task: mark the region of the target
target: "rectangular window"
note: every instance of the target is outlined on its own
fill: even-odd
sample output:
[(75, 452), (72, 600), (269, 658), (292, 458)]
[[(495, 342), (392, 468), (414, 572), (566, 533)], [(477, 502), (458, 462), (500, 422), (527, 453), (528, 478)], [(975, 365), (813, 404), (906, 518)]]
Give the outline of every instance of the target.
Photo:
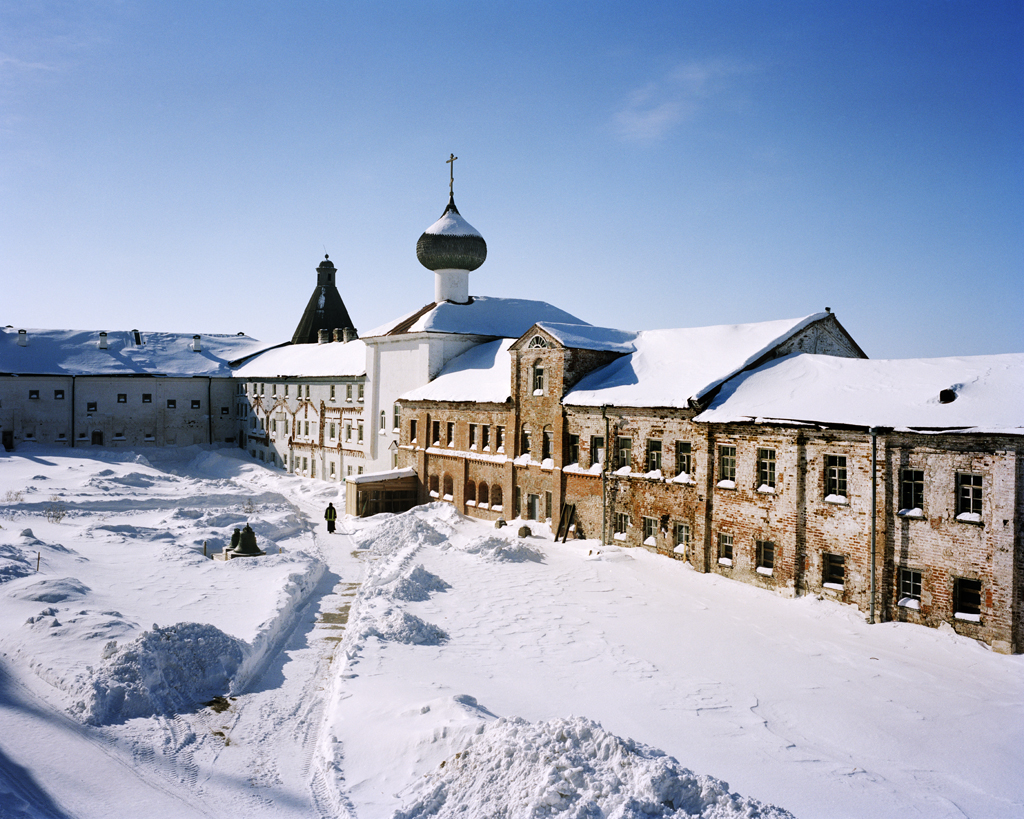
[(54, 392), (54, 400), (63, 400), (65, 397), (65, 391), (62, 389), (55, 389)]
[(307, 457), (303, 457), (302, 460), (302, 468), (305, 472), (308, 468), (308, 461)]
[(646, 516), (642, 516), (643, 538), (645, 542), (649, 539), (655, 538), (657, 530), (657, 518)]
[(144, 393), (142, 396), (142, 403), (145, 404), (152, 403), (152, 394), (148, 393)]
[(172, 409), (176, 408), (176, 399), (167, 399), (167, 401), (166, 405), (168, 409)]
[(363, 402), (364, 398), (364, 384), (360, 383), (357, 386), (357, 398), (358, 402)]
[(652, 439), (647, 441), (646, 472), (660, 471), (662, 466), (662, 441)]
[(735, 488), (736, 472), (737, 450), (735, 446), (719, 446), (719, 485), (731, 485)]
[(418, 439), (417, 432), (417, 420), (413, 419), (410, 422), (410, 442), (416, 443)]
[(505, 426), (496, 426), (495, 443), (498, 452), (504, 452), (505, 440)]
[(775, 543), (767, 541), (755, 541), (757, 568), (759, 572), (769, 574), (774, 570), (775, 556)]
[(823, 556), (823, 585), (834, 588), (843, 588), (845, 579), (845, 557), (840, 555), (825, 553)]
[(762, 490), (771, 489), (775, 488), (776, 482), (776, 453), (774, 449), (758, 448), (757, 460), (758, 478), (758, 488)]
[(336, 471), (336, 466), (334, 461), (329, 462), (329, 468), (331, 478), (335, 477)]
[(127, 403), (127, 394), (119, 393), (117, 396), (117, 403)]
[(692, 476), (692, 446), (690, 442), (686, 441), (677, 441), (675, 444), (675, 467), (677, 475), (684, 474)]
[(345, 422), (345, 441), (352, 441), (352, 426), (351, 422)]
[(330, 385), (330, 400), (334, 401), (336, 398), (336, 385), (331, 384), (333, 385)]
[(289, 396), (289, 385), (285, 383), (284, 390), (284, 396), (287, 397)]
[(625, 534), (629, 525), (629, 517), (627, 513), (616, 512), (614, 515), (614, 533), (619, 534)]
[(542, 432), (542, 454), (541, 452), (542, 461), (552, 459), (553, 455), (553, 431), (547, 429)]
[(630, 437), (616, 437), (616, 468), (631, 467), (632, 463), (632, 442)]
[(353, 398), (353, 385), (349, 384), (346, 387), (346, 401), (351, 402)]
[(718, 535), (718, 562), (725, 565), (732, 565), (733, 557), (733, 536), (720, 532)]
[(545, 518), (549, 520), (552, 518), (553, 497), (553, 493), (550, 491), (545, 491)]
[(396, 431), (400, 430), (401, 424), (401, 409), (400, 404), (396, 403), (393, 406), (393, 430)]
[(959, 619), (979, 621), (981, 613), (981, 580), (962, 578), (955, 578), (954, 583), (954, 616)]
[(191, 402), (191, 408), (194, 409), (200, 409), (201, 407), (201, 401), (197, 399), (192, 399)]
[(357, 441), (361, 443), (364, 439), (364, 430), (363, 421), (359, 421), (357, 424)]
[(272, 397), (276, 397), (277, 395), (277, 384), (275, 383), (273, 384), (272, 385)]
[(334, 440), (336, 436), (336, 425), (333, 421), (329, 425), (329, 436), (331, 440)]
[(917, 608), (921, 598), (922, 584), (922, 572), (906, 568), (900, 568), (899, 573), (899, 600), (898, 605), (905, 607)]
[(469, 449), (477, 449), (478, 444), (477, 439), (477, 424), (472, 424), (472, 422), (469, 426)]
[(825, 455), (825, 492), (826, 498), (846, 499), (847, 494), (847, 465), (845, 456)]
[(277, 430), (277, 426), (276, 419), (271, 419), (271, 432), (275, 434)]
[(310, 433), (309, 423), (308, 421), (304, 421), (304, 431), (303, 433), (305, 437), (308, 437)]
[(306, 385), (305, 386), (305, 397), (307, 400), (310, 399), (310, 385), (308, 384)]
[(982, 512), (983, 477), (979, 474), (967, 473), (957, 473), (957, 519), (980, 521)]
[(34, 400), (39, 399), (40, 393), (39, 389), (30, 389), (28, 396), (30, 400)]
[(900, 510), (923, 509), (924, 479), (924, 470), (905, 469), (901, 472), (900, 495)]
[(542, 365), (538, 364), (533, 367), (533, 390), (535, 395), (539, 394), (543, 394), (544, 388), (544, 369)]
[(675, 527), (675, 540), (677, 547), (682, 547), (684, 552), (689, 549), (690, 541), (690, 527), (688, 523), (677, 523)]
[(284, 421), (284, 434), (288, 435), (289, 429), (289, 422), (287, 418)]
[(440, 421), (434, 420), (436, 421), (432, 421), (432, 425), (431, 446), (440, 446), (440, 441), (441, 431)]
[(260, 389), (259, 391), (261, 396), (265, 394), (265, 383), (261, 383), (260, 385)]
[(590, 442), (591, 465), (600, 463), (603, 464), (605, 460), (605, 440), (603, 436), (592, 436)]
[(446, 429), (446, 439), (448, 447), (454, 447), (455, 443), (455, 426), (454, 422), (447, 422)]
[(568, 463), (573, 464), (578, 464), (580, 459), (580, 436), (576, 435), (570, 434), (568, 438)]
[(490, 425), (481, 425), (481, 437), (480, 446), (482, 450), (489, 450), (490, 446)]
[(98, 406), (97, 402), (87, 402), (87, 412), (94, 413), (92, 412), (97, 412), (97, 406)]

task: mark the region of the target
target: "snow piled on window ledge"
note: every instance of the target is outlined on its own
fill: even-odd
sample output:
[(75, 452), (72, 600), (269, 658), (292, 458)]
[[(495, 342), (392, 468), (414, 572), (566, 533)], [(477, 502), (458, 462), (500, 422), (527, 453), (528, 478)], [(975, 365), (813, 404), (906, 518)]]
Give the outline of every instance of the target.
[(616, 532), (618, 533), (614, 533), (613, 538), (617, 541), (624, 541), (628, 538), (626, 533), (620, 533)]
[(976, 614), (961, 612), (954, 612), (954, 619), (972, 622), (981, 622), (981, 614)]
[(652, 547), (656, 546), (656, 540), (654, 536), (650, 536), (643, 541), (643, 545)]
[(848, 500), (846, 496), (838, 495), (834, 494), (830, 494), (824, 498), (824, 502), (837, 505), (848, 505)]
[(965, 512), (956, 516), (956, 520), (961, 522), (977, 524), (981, 524), (982, 520), (981, 513)]
[(909, 519), (925, 520), (925, 516), (922, 509), (915, 507), (916, 508), (902, 509), (897, 512), (898, 516)]
[(668, 481), (674, 483), (691, 485), (695, 485), (696, 483), (689, 473), (685, 472), (681, 472), (676, 476)]
[(840, 591), (844, 590), (844, 584), (838, 583), (824, 583), (822, 588)]
[(736, 487), (735, 481), (731, 480), (721, 480), (716, 485), (718, 488), (734, 490)]
[(756, 491), (763, 494), (775, 494), (776, 490), (774, 486), (772, 486), (765, 484), (763, 484), (758, 487)]
[(758, 566), (755, 571), (759, 574), (767, 576), (773, 576), (773, 569), (762, 566)]
[(720, 557), (722, 558), (718, 558), (718, 562), (720, 565), (729, 566), (731, 567), (733, 564), (733, 560), (729, 558)]
[(905, 597), (898, 600), (898, 606), (909, 609), (920, 610), (920, 602), (917, 598)]

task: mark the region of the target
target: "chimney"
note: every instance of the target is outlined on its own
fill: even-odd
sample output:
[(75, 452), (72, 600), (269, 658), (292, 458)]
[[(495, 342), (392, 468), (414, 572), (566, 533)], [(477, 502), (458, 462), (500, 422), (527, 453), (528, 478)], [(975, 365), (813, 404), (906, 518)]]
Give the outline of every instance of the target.
[(201, 337), (198, 333), (193, 336), (192, 346), (192, 350), (196, 352), (201, 352)]
[(331, 339), (330, 336), (330, 330), (326, 329), (319, 329), (318, 332), (318, 344), (322, 344), (329, 343)]
[(18, 332), (18, 345), (23, 347), (28, 345), (28, 340), (27, 331), (24, 329), (20, 329)]
[(100, 331), (99, 336), (99, 343), (98, 347), (100, 350), (104, 350), (108, 349), (108, 333), (105, 331)]
[(358, 334), (355, 328), (346, 327), (343, 331), (343, 337), (344, 343), (358, 338)]
[(332, 334), (332, 338), (333, 342), (342, 342), (345, 340), (344, 336), (344, 332), (342, 328), (335, 328)]

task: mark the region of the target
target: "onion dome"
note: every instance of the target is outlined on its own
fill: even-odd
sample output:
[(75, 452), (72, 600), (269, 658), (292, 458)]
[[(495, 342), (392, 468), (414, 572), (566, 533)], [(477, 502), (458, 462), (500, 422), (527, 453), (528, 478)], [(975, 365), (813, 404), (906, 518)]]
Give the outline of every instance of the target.
[(441, 217), (422, 234), (417, 243), (416, 251), (418, 259), (423, 266), (432, 271), (445, 270), (458, 270), (473, 271), (482, 265), (486, 258), (486, 243), (481, 234), (460, 215), (452, 194), (448, 205)]

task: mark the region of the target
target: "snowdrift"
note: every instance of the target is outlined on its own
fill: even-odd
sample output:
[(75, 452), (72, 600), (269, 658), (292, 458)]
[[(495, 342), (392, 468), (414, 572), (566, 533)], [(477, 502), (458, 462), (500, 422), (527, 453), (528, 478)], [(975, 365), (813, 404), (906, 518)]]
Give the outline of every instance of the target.
[(690, 771), (660, 751), (607, 732), (597, 722), (577, 717), (532, 723), (515, 717), (495, 720), (428, 779), (423, 792), (408, 808), (396, 812), (393, 819), (414, 819), (483, 816), (505, 819), (530, 819), (555, 816), (570, 819), (662, 819), (690, 817), (705, 819), (784, 819), (793, 815), (787, 811), (730, 793), (728, 783)]

